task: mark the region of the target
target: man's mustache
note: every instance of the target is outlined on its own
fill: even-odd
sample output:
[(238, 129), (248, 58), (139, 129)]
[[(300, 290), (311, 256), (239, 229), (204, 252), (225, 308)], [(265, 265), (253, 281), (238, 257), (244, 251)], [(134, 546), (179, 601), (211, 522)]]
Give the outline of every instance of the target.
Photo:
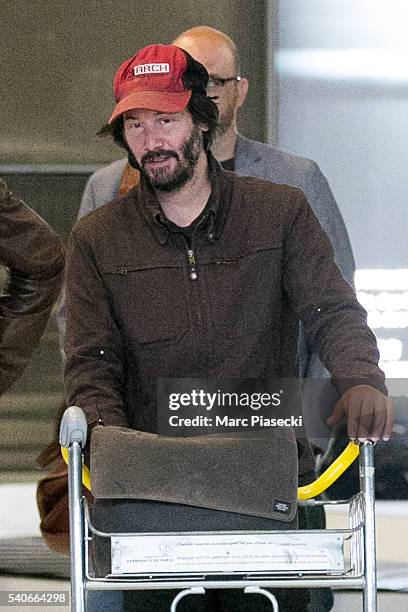
[(168, 150), (156, 150), (147, 153), (141, 158), (141, 162), (142, 168), (147, 162), (161, 161), (170, 157), (174, 157), (179, 162), (179, 156), (176, 151)]

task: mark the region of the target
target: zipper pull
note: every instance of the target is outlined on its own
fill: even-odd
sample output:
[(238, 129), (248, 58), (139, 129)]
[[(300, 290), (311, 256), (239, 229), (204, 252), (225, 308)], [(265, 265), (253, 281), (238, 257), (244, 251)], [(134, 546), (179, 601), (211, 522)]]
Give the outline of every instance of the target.
[(195, 266), (196, 264), (193, 250), (192, 249), (188, 249), (187, 253), (188, 253), (189, 260), (190, 266)]
[(195, 280), (199, 277), (198, 276), (196, 269), (196, 263), (194, 253), (192, 249), (188, 249), (187, 254), (188, 252), (188, 256), (190, 267), (190, 275), (189, 275), (191, 280)]

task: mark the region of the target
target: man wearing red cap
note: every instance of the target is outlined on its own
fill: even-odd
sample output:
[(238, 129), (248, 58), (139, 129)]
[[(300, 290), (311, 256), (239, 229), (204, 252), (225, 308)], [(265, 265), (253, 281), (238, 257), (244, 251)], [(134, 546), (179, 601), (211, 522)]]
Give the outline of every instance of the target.
[[(304, 192), (312, 209), (333, 245), (335, 260), (345, 278), (353, 285), (355, 266), (348, 235), (340, 212), (327, 181), (315, 162), (280, 150), (275, 147), (246, 138), (238, 132), (237, 117), (240, 107), (244, 104), (249, 86), (248, 79), (241, 75), (239, 53), (234, 41), (221, 31), (208, 26), (196, 26), (180, 34), (172, 43), (184, 49), (205, 66), (210, 75), (207, 92), (217, 104), (219, 111), (219, 127), (212, 142), (211, 151), (224, 168), (231, 170), (242, 176), (258, 176), (265, 179), (298, 187)], [(126, 157), (100, 169), (90, 177), (84, 191), (78, 216), (80, 218), (115, 199), (119, 195), (123, 195), (137, 184), (139, 173), (129, 165)], [(317, 357), (309, 354), (303, 335), (301, 335), (299, 355), (301, 376), (323, 377), (322, 366)], [(61, 341), (65, 331), (65, 303), (62, 297), (57, 315)]]
[[(158, 378), (235, 378), (296, 377), (298, 319), (303, 320), (309, 343), (322, 359), (342, 397), (332, 416), (332, 424), (347, 416), (349, 437), (356, 439), (389, 439), (392, 423), (392, 407), (388, 401), (374, 336), (366, 324), (366, 314), (334, 262), (332, 247), (300, 190), (254, 178), (243, 178), (222, 169), (209, 151), (217, 124), (217, 107), (206, 94), (208, 75), (205, 68), (179, 47), (151, 44), (123, 63), (115, 76), (114, 89), (117, 104), (108, 122), (114, 139), (127, 150), (130, 163), (142, 173), (138, 187), (78, 222), (71, 235), (68, 253), (66, 283), (67, 295), (66, 384), (69, 403), (78, 405), (85, 411), (89, 424), (117, 425), (145, 431), (156, 430), (156, 384)], [(245, 603), (213, 593), (212, 600), (189, 605), (189, 610), (244, 610)], [(282, 594), (279, 609), (293, 612), (307, 608), (304, 595), (295, 597)], [(301, 476), (313, 470), (313, 457), (304, 443), (298, 469)], [(165, 610), (150, 597), (143, 603), (142, 610)]]

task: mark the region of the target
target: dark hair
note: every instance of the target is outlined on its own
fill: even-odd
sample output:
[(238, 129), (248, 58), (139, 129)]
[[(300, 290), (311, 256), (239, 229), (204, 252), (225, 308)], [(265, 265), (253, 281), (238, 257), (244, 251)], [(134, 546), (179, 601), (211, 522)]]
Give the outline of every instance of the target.
[[(203, 132), (203, 142), (205, 151), (209, 150), (218, 129), (218, 108), (211, 98), (206, 95), (200, 94), (193, 91), (189, 102), (187, 108), (191, 115), (194, 125), (203, 124), (207, 126), (208, 131)], [(123, 121), (123, 115), (121, 115), (111, 124), (105, 124), (97, 133), (98, 136), (111, 136), (116, 144), (129, 152), (127, 144), (124, 136)]]
[(218, 118), (219, 114), (218, 107), (211, 98), (206, 95), (197, 94), (193, 90), (193, 92), (187, 107), (190, 113), (194, 124), (203, 124), (207, 126), (208, 130), (203, 133), (203, 141), (205, 152), (210, 149), (219, 127)]

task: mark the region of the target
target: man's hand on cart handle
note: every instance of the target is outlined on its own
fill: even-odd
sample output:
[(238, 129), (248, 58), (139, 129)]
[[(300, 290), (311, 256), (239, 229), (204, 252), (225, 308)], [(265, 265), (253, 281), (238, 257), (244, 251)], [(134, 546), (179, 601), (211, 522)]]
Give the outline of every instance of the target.
[(348, 437), (352, 440), (363, 442), (367, 440), (376, 441), (380, 439), (389, 440), (392, 432), (393, 418), (393, 404), (391, 399), (375, 388), (370, 385), (361, 384), (350, 388), (340, 399), (336, 405), (330, 417), (326, 421), (329, 426), (336, 426), (345, 416), (347, 419), (347, 429)]

